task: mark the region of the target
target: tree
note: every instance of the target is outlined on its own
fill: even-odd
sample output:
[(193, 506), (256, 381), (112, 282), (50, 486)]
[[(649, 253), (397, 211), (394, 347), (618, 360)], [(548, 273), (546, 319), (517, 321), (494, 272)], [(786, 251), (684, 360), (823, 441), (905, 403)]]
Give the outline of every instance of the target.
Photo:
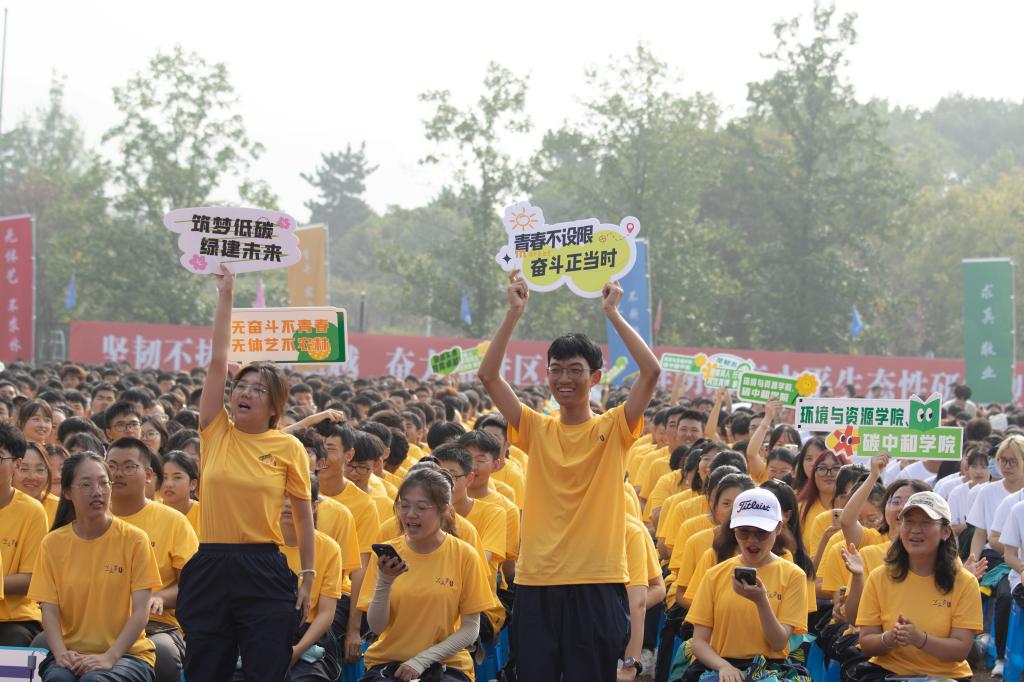
[(351, 145), (347, 145), (344, 151), (321, 153), (321, 162), (312, 174), (299, 174), (303, 179), (318, 190), (319, 197), (304, 203), (310, 214), (309, 222), (326, 224), (329, 229), (332, 270), (341, 271), (348, 267), (349, 252), (340, 248), (343, 239), (353, 227), (365, 221), (373, 215), (373, 211), (361, 197), (366, 191), (365, 179), (379, 168), (369, 164), (365, 151), (366, 146), (364, 141), (357, 150), (353, 150)]
[(877, 254), (898, 247), (895, 211), (906, 199), (906, 185), (889, 146), (880, 138), (883, 124), (873, 108), (860, 105), (842, 75), (847, 49), (855, 43), (854, 14), (835, 21), (834, 8), (817, 6), (813, 10), (813, 36), (805, 44), (799, 41), (800, 19), (775, 24), (776, 50), (764, 56), (780, 66), (768, 80), (749, 84), (749, 115), (729, 127), (728, 168), (721, 189), (705, 204), (709, 215), (738, 227), (745, 254), (739, 272), (747, 299), (745, 314), (732, 314), (731, 329), (740, 346), (800, 351), (848, 351), (851, 347), (848, 333), (851, 305), (859, 304), (862, 312), (884, 292), (884, 273), (877, 268)]

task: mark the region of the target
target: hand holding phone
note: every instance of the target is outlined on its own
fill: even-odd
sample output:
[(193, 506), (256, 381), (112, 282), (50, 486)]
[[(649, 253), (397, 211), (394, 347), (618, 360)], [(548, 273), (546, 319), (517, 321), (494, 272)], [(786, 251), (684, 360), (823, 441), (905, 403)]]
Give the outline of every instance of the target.
[(734, 578), (741, 583), (751, 586), (756, 586), (756, 569), (745, 567), (736, 567), (734, 570)]
[(408, 570), (408, 567), (393, 547), (387, 544), (372, 544), (371, 547), (378, 557), (377, 562), (377, 567), (381, 578), (389, 582)]
[(386, 544), (375, 544), (371, 544), (371, 548), (378, 557), (387, 558), (392, 558), (401, 560), (401, 558), (393, 546)]

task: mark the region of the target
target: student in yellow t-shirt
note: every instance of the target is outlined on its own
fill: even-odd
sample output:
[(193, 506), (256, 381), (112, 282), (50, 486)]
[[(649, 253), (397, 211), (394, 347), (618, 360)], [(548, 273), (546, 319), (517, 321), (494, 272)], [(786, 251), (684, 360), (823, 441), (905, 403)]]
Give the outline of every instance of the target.
[(63, 450), (63, 458), (67, 458), (67, 453), (62, 446), (57, 445), (44, 447), (27, 441), (24, 455), (13, 469), (12, 486), (43, 504), (47, 519), (47, 529), (51, 526), (54, 518), (59, 497), (50, 492), (53, 475), (48, 463), (46, 449), (53, 448)]
[(634, 668), (637, 676), (642, 673), (642, 667), (639, 662), (645, 637), (645, 623), (648, 610), (658, 606), (665, 595), (665, 585), (655, 546), (647, 529), (638, 519), (628, 518), (626, 525), (626, 533), (625, 542), (629, 579), (626, 586), (630, 612), (630, 637), (622, 655), (623, 669)]
[(117, 517), (144, 531), (147, 535), (156, 557), (162, 585), (150, 598), (150, 618), (146, 631), (156, 647), (156, 682), (175, 682), (180, 679), (185, 646), (175, 613), (178, 591), (178, 579), (180, 571), (198, 549), (198, 538), (185, 516), (168, 506), (148, 500), (145, 493), (147, 483), (152, 480), (156, 457), (140, 439), (125, 437), (113, 442), (107, 452), (107, 461), (112, 483), (110, 510)]
[(882, 675), (923, 676), (938, 678), (969, 679), (972, 673), (966, 658), (983, 626), (981, 596), (977, 580), (958, 562), (956, 539), (950, 527), (951, 516), (948, 503), (939, 495), (931, 491), (912, 494), (901, 510), (899, 537), (894, 540), (884, 566), (874, 569), (867, 580), (856, 621), (860, 631), (860, 647)]
[(831, 450), (824, 450), (813, 462), (812, 475), (797, 493), (801, 526), (804, 536), (804, 544), (810, 552), (816, 552), (821, 538), (812, 531), (813, 522), (818, 515), (832, 510), (836, 489), (836, 479), (843, 465), (848, 463), (846, 459), (839, 456)]
[(72, 681), (92, 671), (109, 671), (110, 679), (152, 680), (155, 658), (154, 645), (144, 634), (152, 592), (162, 586), (157, 564), (146, 533), (109, 513), (109, 503), (111, 486), (109, 472), (103, 459), (95, 453), (77, 453), (64, 462), (61, 477), (63, 494), (52, 531), (42, 540), (38, 560), (28, 592), (29, 598), (40, 603), (48, 655), (40, 666), (41, 679), (48, 682)]
[(324, 421), (316, 426), (317, 432), (323, 437), (327, 455), (326, 461), (319, 467), (318, 476), (322, 494), (346, 506), (353, 516), (356, 526), (360, 568), (351, 570), (350, 579), (343, 587), (343, 597), (339, 599), (335, 624), (345, 623), (344, 650), (345, 661), (350, 664), (358, 661), (362, 651), (361, 633), (364, 619), (358, 608), (351, 608), (351, 599), (357, 600), (369, 561), (372, 546), (380, 531), (381, 523), (377, 506), (371, 497), (346, 476), (348, 466), (355, 454), (356, 431), (345, 425)]
[(452, 481), (446, 472), (423, 468), (409, 473), (398, 493), (398, 516), (404, 533), (390, 542), (399, 559), (382, 555), (369, 567), (357, 607), (366, 611), (370, 629), (380, 635), (364, 654), (367, 676), (379, 674), (381, 680), (409, 680), (422, 677), (427, 670), (443, 664), (448, 667), (443, 680), (473, 680), (473, 662), (466, 650), (478, 637), (481, 613), (493, 605), (494, 598), (488, 586), (485, 568), (474, 549), (453, 535), (454, 521), (451, 499)]
[[(40, 545), (49, 526), (44, 508), (34, 496), (40, 490), (48, 494), (49, 487), (45, 482), (48, 469), (36, 446), (27, 443), (22, 433), (12, 425), (0, 422), (0, 572), (3, 576), (0, 600), (0, 646), (29, 646), (42, 629), (40, 612), (37, 604), (26, 596), (35, 569)], [(46, 469), (46, 473), (34, 475), (41, 484), (32, 495), (11, 486), (12, 473), (31, 466)], [(30, 452), (37, 458), (36, 464), (25, 464)]]
[(346, 477), (363, 492), (367, 494), (377, 510), (378, 519), (387, 517), (393, 507), (393, 503), (383, 486), (383, 481), (374, 478), (374, 470), (378, 468), (385, 451), (385, 444), (376, 434), (357, 429), (354, 433), (354, 456), (346, 465)]
[[(643, 430), (643, 414), (654, 393), (660, 373), (658, 360), (617, 309), (623, 293), (618, 283), (607, 283), (602, 291), (602, 309), (640, 370), (624, 402), (597, 416), (590, 409), (590, 390), (601, 382), (602, 350), (588, 337), (574, 333), (554, 340), (547, 351), (548, 388), (561, 407), (557, 417), (543, 415), (522, 404), (500, 372), (510, 338), (525, 309), (529, 290), (517, 272), (511, 273), (506, 316), (492, 338), (478, 375), (493, 402), (508, 422), (510, 441), (530, 454), (521, 546), (517, 567), (514, 614), (511, 636), (512, 650), (522, 652), (517, 661), (520, 679), (611, 682), (617, 678), (616, 664), (627, 643), (629, 609), (624, 585), (628, 577), (624, 545), (625, 499), (621, 492), (628, 449)], [(560, 619), (550, 619), (549, 613), (560, 613)]]
[[(433, 450), (431, 454), (453, 479), (452, 506), (457, 515), (468, 519), (476, 529), (485, 549), (485, 562), (488, 568), (488, 582), (497, 597), (497, 575), (506, 556), (506, 514), (500, 507), (472, 499), (468, 494), (468, 488), (475, 476), (472, 458), (467, 449), (455, 443), (447, 443)], [(496, 602), (496, 607), (485, 612), (485, 617), (481, 624), (481, 639), (486, 642), (495, 642), (507, 618), (506, 610)]]
[(162, 503), (184, 514), (198, 537), (200, 530), (200, 506), (196, 498), (198, 493), (199, 481), (199, 471), (194, 459), (182, 451), (170, 451), (163, 456), (164, 461), (163, 465), (164, 475), (161, 491)]
[[(185, 678), (226, 680), (232, 673), (239, 653), (271, 680), (286, 677), (291, 655), (291, 626), (298, 610), (303, 615), (308, 611), (314, 560), (314, 525), (310, 501), (308, 456), (299, 441), (277, 428), (288, 398), (289, 383), (281, 369), (271, 363), (257, 362), (244, 366), (236, 375), (229, 394), (229, 412), (224, 405), (231, 323), (234, 277), (223, 264), (217, 279), (218, 298), (214, 321), (211, 360), (200, 398), (201, 477), (199, 498), (201, 521), (199, 550), (180, 573), (177, 616), (186, 635)], [(281, 543), (280, 512), (285, 494), (289, 495), (302, 559), (302, 585), (296, 594), (293, 575), (278, 547)]]
[(523, 465), (518, 461), (510, 456), (510, 445), (507, 438), (507, 423), (501, 413), (494, 412), (481, 416), (475, 423), (474, 430), (481, 430), (491, 434), (501, 443), (501, 449), (495, 463), (495, 470), (491, 477), (492, 481), (504, 483), (512, 488), (514, 495), (514, 501), (521, 511), (524, 506), (525, 500), (525, 471)]
[[(793, 563), (782, 559), (772, 552), (783, 523), (780, 502), (770, 490), (754, 489), (743, 492), (735, 499), (730, 524), (732, 534), (723, 534), (723, 538), (731, 538), (739, 554), (716, 565), (704, 575), (686, 618), (694, 626), (693, 651), (698, 660), (688, 669), (686, 679), (696, 680), (703, 671), (717, 671), (721, 682), (743, 682), (744, 672), (756, 657), (765, 657), (768, 669), (774, 669), (788, 657), (790, 635), (805, 632), (807, 619), (807, 582), (805, 573)], [(753, 586), (738, 579), (743, 571), (753, 574)]]
[(505, 559), (502, 565), (502, 573), (506, 581), (511, 582), (514, 576), (521, 538), (520, 510), (512, 500), (491, 487), (490, 477), (493, 472), (500, 448), (500, 442), (490, 434), (483, 431), (470, 431), (459, 438), (457, 443), (468, 451), (472, 458), (474, 478), (467, 480), (467, 493), (471, 498), (502, 508), (505, 513), (505, 528), (506, 532)]

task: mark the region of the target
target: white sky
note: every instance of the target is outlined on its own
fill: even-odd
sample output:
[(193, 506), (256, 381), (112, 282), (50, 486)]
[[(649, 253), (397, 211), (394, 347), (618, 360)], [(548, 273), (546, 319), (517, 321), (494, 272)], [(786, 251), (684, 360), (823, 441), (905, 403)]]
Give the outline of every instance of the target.
[[(179, 44), (227, 67), (240, 99), (247, 129), (268, 151), (250, 173), (268, 181), (281, 198), (283, 208), (302, 220), (309, 216), (303, 204), (314, 192), (298, 175), (312, 170), (321, 153), (366, 140), (369, 159), (381, 167), (369, 180), (367, 199), (378, 211), (394, 203), (410, 208), (427, 201), (446, 179), (446, 174), (416, 162), (431, 149), (423, 138), (422, 120), (431, 112), (415, 95), (429, 89), (450, 89), (459, 105), (476, 100), (487, 61), (494, 59), (519, 74), (529, 74), (531, 87), (527, 106), (537, 130), (509, 150), (519, 159), (533, 153), (543, 131), (576, 117), (584, 90), (583, 69), (631, 51), (641, 39), (683, 76), (683, 90), (712, 92), (731, 116), (743, 111), (747, 82), (768, 76), (772, 68), (758, 56), (775, 45), (771, 30), (774, 20), (810, 13), (811, 0), (608, 1), (436, 2), (245, 2), (214, 0), (68, 2), (39, 0), (0, 0), (10, 10), (3, 129), (46, 102), (51, 72), (67, 75), (66, 106), (81, 122), (92, 144), (117, 120), (110, 89), (145, 67), (151, 55)], [(1021, 101), (1024, 93), (1019, 69), (1024, 62), (1024, 4), (1018, 0), (966, 3), (961, 0), (844, 0), (838, 9), (857, 12), (860, 41), (851, 55), (849, 75), (860, 98), (884, 97), (897, 104), (927, 108), (952, 92)]]

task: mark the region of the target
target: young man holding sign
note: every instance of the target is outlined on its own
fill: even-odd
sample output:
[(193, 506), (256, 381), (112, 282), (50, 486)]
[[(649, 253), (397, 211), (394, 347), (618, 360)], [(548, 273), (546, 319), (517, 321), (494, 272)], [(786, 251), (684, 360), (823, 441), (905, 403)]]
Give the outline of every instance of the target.
[(602, 351), (586, 336), (571, 334), (554, 340), (547, 352), (549, 389), (561, 408), (557, 418), (540, 414), (522, 403), (500, 373), (508, 342), (525, 309), (530, 290), (517, 271), (511, 272), (507, 310), (477, 373), (494, 403), (507, 420), (509, 441), (531, 455), (527, 476), (527, 503), (524, 508), (511, 640), (519, 679), (534, 682), (612, 681), (633, 678), (640, 670), (631, 658), (616, 672), (629, 638), (629, 609), (626, 590), (627, 570), (625, 551), (625, 499), (622, 493), (627, 450), (643, 431), (643, 414), (655, 390), (660, 372), (658, 360), (617, 309), (624, 290), (616, 283), (607, 283), (602, 290), (602, 307), (640, 369), (626, 402), (599, 416), (590, 411), (590, 391), (601, 379)]

